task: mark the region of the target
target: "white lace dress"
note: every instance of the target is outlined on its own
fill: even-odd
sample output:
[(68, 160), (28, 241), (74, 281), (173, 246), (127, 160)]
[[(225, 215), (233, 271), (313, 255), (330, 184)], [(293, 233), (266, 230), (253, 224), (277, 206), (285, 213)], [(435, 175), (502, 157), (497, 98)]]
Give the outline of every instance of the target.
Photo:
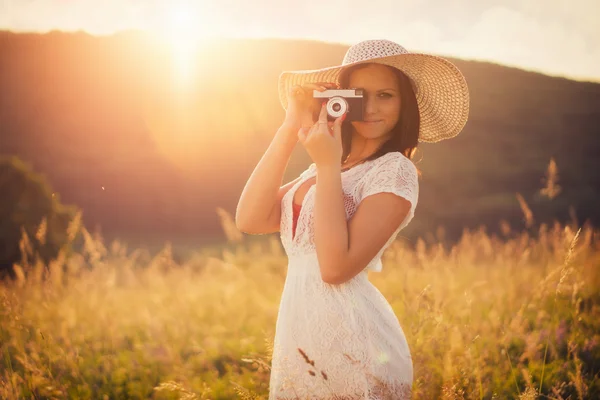
[[(289, 262), (276, 325), (270, 380), (269, 399), (409, 399), (412, 385), (413, 371), (411, 355), (403, 330), (389, 303), (379, 291), (368, 279), (367, 270), (382, 271), (381, 255), (413, 217), (418, 198), (418, 184), (416, 166), (400, 152), (392, 152), (342, 172), (342, 185), (345, 198), (346, 219), (350, 219), (363, 198), (381, 192), (391, 192), (410, 201), (411, 207), (407, 217), (365, 269), (351, 280), (339, 285), (325, 283), (321, 277), (314, 241), (314, 227), (313, 214), (316, 185), (312, 185), (304, 197), (294, 236), (292, 231), (293, 221), (292, 207), (294, 194), (298, 187), (316, 174), (316, 167), (313, 163), (301, 175), (302, 179), (294, 185), (282, 199), (281, 229), (280, 234)], [(392, 393), (390, 397), (384, 397), (383, 393)]]

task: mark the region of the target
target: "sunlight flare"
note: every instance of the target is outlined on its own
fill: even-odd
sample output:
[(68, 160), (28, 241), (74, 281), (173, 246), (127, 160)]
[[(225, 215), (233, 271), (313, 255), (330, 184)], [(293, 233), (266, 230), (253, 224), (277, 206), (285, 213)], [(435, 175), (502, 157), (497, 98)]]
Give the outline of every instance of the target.
[(195, 70), (197, 66), (196, 58), (200, 47), (213, 34), (214, 30), (206, 9), (202, 5), (197, 2), (182, 2), (171, 4), (165, 12), (164, 26), (161, 30), (161, 35), (167, 42), (171, 49), (174, 77), (177, 82), (185, 86), (190, 84)]

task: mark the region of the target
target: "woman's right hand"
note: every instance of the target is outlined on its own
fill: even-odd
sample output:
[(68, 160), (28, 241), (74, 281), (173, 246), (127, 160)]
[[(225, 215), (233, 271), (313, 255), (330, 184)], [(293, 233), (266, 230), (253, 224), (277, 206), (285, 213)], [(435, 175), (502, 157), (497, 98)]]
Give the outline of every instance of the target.
[(316, 82), (318, 83), (306, 83), (302, 85), (296, 85), (290, 88), (288, 95), (288, 104), (284, 124), (292, 128), (296, 132), (303, 127), (311, 127), (315, 123), (320, 111), (322, 100), (313, 98), (313, 89), (322, 92), (329, 89), (334, 89), (338, 88), (337, 83)]

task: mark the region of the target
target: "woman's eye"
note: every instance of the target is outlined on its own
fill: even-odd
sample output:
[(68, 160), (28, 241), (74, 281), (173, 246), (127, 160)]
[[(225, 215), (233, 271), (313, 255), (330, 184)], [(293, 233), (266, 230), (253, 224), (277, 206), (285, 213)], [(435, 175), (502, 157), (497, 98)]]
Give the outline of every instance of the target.
[(383, 97), (390, 97), (392, 96), (388, 93), (381, 93), (380, 95)]

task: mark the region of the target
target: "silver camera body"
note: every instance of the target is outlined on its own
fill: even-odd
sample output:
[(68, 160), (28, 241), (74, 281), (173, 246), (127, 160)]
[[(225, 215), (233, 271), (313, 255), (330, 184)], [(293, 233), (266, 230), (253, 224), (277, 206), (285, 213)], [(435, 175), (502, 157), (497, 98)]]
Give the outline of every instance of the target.
[(345, 121), (362, 121), (363, 117), (363, 89), (355, 88), (350, 89), (334, 89), (322, 91), (313, 90), (313, 98), (320, 99), (327, 99), (326, 109), (327, 109), (328, 120), (334, 120), (348, 112)]

